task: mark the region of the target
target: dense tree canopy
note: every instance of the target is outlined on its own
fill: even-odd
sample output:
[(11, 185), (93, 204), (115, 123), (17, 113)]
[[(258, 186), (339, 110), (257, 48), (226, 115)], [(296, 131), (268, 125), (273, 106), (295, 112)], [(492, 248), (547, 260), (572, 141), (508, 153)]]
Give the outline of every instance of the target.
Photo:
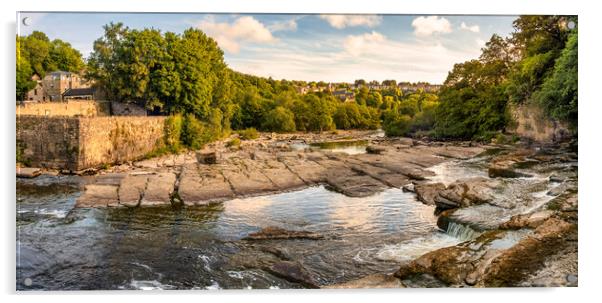
[(449, 74), (439, 95), (440, 103), (435, 119), (435, 134), (440, 137), (453, 138), (487, 138), (496, 132), (503, 131), (510, 120), (508, 112), (508, 101), (520, 104), (533, 103), (540, 105), (552, 117), (576, 126), (577, 119), (577, 30), (568, 28), (567, 24), (570, 20), (576, 25), (576, 18), (563, 16), (520, 16), (514, 23), (515, 32), (507, 39), (494, 35), (485, 46), (479, 59), (456, 64)]
[(74, 72), (80, 72), (85, 66), (80, 52), (73, 48), (70, 44), (59, 39), (51, 40), (43, 32), (35, 31), (27, 36), (16, 36), (16, 42), (17, 60), (16, 96), (18, 100), (22, 100), (28, 91), (35, 87), (35, 82), (30, 79), (35, 74), (42, 78), (49, 72), (60, 70)]

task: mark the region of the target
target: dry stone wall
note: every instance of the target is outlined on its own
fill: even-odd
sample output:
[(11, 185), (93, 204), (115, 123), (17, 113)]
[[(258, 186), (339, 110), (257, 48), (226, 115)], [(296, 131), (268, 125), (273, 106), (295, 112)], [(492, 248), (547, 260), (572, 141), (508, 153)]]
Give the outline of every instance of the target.
[(81, 117), (21, 115), (17, 117), (17, 154), (21, 161), (30, 166), (72, 170), (74, 171), (101, 166), (105, 164), (120, 163), (138, 159), (157, 148), (163, 141), (165, 117), (117, 117), (113, 116), (101, 117)]
[(42, 116), (82, 116), (87, 117), (100, 116), (104, 116), (108, 114), (110, 106), (109, 102), (89, 100), (85, 101), (50, 102), (28, 102), (16, 105), (16, 115), (19, 116), (31, 115)]

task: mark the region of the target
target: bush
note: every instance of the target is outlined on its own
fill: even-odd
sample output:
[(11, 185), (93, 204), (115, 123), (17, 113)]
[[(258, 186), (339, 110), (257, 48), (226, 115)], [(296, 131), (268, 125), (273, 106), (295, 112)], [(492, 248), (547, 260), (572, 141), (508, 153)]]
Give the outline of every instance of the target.
[(296, 130), (295, 122), (295, 118), (293, 113), (289, 110), (281, 106), (279, 106), (272, 110), (266, 115), (262, 124), (262, 128), (267, 131), (280, 132), (292, 132)]
[(181, 136), (182, 143), (186, 146), (194, 150), (201, 149), (205, 143), (203, 136), (204, 130), (204, 125), (192, 114), (187, 114), (183, 120), (183, 124)]
[(383, 125), (383, 129), (387, 136), (404, 136), (409, 133), (412, 122), (412, 118), (407, 115), (400, 115), (392, 111), (385, 113), (385, 117)]
[(241, 143), (241, 142), (239, 138), (234, 138), (225, 144), (227, 145), (225, 146), (230, 147), (240, 147)]
[(249, 128), (242, 130), (238, 131), (239, 135), (242, 140), (251, 140), (259, 138), (259, 132), (254, 128)]
[(181, 140), (182, 128), (183, 120), (181, 115), (174, 115), (169, 117), (165, 120), (164, 129), (164, 142), (167, 148), (173, 152), (178, 152), (181, 148)]

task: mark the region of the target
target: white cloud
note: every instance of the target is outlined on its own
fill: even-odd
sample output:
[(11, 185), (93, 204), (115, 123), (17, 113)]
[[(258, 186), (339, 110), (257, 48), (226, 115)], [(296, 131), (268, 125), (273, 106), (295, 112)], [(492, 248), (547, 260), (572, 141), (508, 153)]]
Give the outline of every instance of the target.
[(452, 30), (450, 23), (445, 17), (431, 16), (426, 17), (422, 16), (414, 19), (412, 23), (414, 30), (415, 35), (420, 37), (429, 36), (435, 33), (450, 33)]
[(231, 53), (238, 53), (240, 50), (240, 43), (245, 42), (266, 43), (275, 41), (275, 39), (270, 31), (265, 25), (250, 16), (246, 16), (238, 18), (232, 23), (223, 22), (221, 23), (216, 22), (214, 18), (210, 16), (201, 21), (197, 27), (216, 40), (220, 47)]
[(480, 27), (477, 25), (468, 26), (465, 22), (462, 22), (460, 28), (460, 29), (470, 31), (476, 33), (480, 32)]
[(362, 35), (355, 36), (351, 35), (346, 38), (343, 43), (343, 48), (350, 54), (354, 56), (361, 55), (367, 49), (373, 47), (375, 43), (379, 43), (384, 42), (386, 38), (381, 34), (377, 32), (373, 31), (371, 33), (367, 33)]
[(272, 24), (268, 27), (272, 32), (281, 31), (296, 31), (297, 29), (297, 23), (295, 19), (289, 19), (291, 20), (280, 22), (276, 22)]
[(482, 39), (478, 38), (475, 40), (477, 45), (481, 48), (485, 46), (486, 45), (486, 41)]
[[(237, 71), (278, 79), (317, 81), (341, 81), (352, 82), (356, 79), (376, 80), (393, 79), (400, 81), (428, 81), (432, 83), (442, 83), (454, 64), (478, 57), (480, 52), (478, 48), (470, 45), (463, 45), (463, 48), (449, 48), (440, 43), (435, 43), (431, 41), (403, 42), (390, 39), (378, 32), (373, 31), (359, 35), (352, 35), (337, 39), (321, 39), (319, 47), (312, 41), (297, 39), (269, 46), (256, 45), (247, 49), (249, 56), (245, 58), (230, 56), (226, 59), (230, 66)], [(290, 48), (296, 49), (293, 53)]]
[(320, 18), (325, 20), (333, 27), (338, 29), (342, 29), (346, 27), (363, 26), (374, 27), (380, 24), (382, 20), (382, 16), (372, 15), (321, 15)]

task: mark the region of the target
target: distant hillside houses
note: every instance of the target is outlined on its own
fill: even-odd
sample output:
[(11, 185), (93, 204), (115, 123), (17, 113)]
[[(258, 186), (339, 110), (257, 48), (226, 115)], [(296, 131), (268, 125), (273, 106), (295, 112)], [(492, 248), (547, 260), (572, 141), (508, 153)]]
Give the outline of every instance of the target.
[(426, 92), (433, 93), (438, 92), (442, 86), (443, 85), (437, 84), (432, 84), (425, 82), (409, 83), (411, 82), (400, 82), (397, 86), (403, 92), (415, 92), (419, 90), (422, 90)]

